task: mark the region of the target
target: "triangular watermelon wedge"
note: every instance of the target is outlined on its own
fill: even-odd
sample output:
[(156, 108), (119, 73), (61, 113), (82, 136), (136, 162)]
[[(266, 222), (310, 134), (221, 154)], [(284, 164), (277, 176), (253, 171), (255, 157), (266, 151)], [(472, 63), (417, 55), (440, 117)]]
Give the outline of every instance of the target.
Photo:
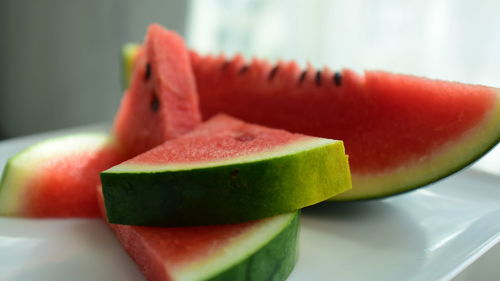
[(177, 137), (193, 129), (200, 121), (200, 116), (197, 93), (188, 53), (183, 40), (179, 35), (156, 24), (152, 24), (148, 28), (144, 46), (140, 53), (136, 54), (135, 67), (129, 69), (134, 71), (130, 87), (126, 92), (115, 118), (114, 133), (118, 142), (130, 157), (148, 150), (162, 143), (166, 140)]
[[(202, 115), (207, 118), (222, 111), (248, 121), (311, 135), (344, 140), (349, 155), (354, 189), (337, 196), (333, 200), (349, 200), (373, 198), (400, 193), (432, 182), (455, 172), (481, 156), (500, 140), (500, 90), (488, 87), (427, 79), (413, 76), (377, 71), (366, 71), (362, 76), (350, 70), (334, 73), (327, 68), (317, 72), (309, 68), (303, 71), (294, 63), (279, 63), (274, 66), (259, 60), (245, 62), (240, 56), (228, 61), (222, 57), (203, 57), (192, 53), (192, 61), (200, 97)], [(247, 69), (243, 74), (240, 69)]]
[[(367, 71), (361, 75), (350, 70), (334, 72), (327, 68), (315, 70), (310, 67), (301, 70), (295, 62), (280, 62), (274, 65), (260, 59), (249, 61), (240, 56), (229, 58), (222, 56), (203, 56), (191, 51), (191, 59), (200, 98), (200, 106), (204, 120), (222, 111), (246, 121), (310, 135), (343, 140), (350, 158), (353, 186), (352, 190), (336, 196), (332, 200), (356, 200), (382, 197), (401, 193), (433, 182), (458, 171), (483, 155), (500, 141), (500, 90), (489, 87), (428, 79), (414, 76), (377, 71)], [(127, 57), (133, 65), (134, 55)]]

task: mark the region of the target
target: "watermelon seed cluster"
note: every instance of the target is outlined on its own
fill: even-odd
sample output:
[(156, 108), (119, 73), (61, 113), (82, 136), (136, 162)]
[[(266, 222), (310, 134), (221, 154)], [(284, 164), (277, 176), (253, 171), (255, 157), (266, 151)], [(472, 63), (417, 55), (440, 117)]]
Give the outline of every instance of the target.
[[(342, 76), (341, 72), (337, 71), (332, 75), (332, 83), (338, 86), (342, 86)], [(276, 76), (279, 70), (279, 64), (276, 64), (269, 72), (268, 77), (268, 81), (273, 81)], [(296, 84), (301, 85), (307, 79), (308, 70), (303, 70), (300, 75)], [(317, 70), (315, 76), (315, 82), (317, 86), (321, 86), (322, 80), (323, 75), (321, 70)], [(244, 64), (238, 71), (238, 75), (243, 75), (248, 72), (250, 67), (248, 64)], [(232, 62), (232, 60), (224, 60), (221, 65), (221, 71), (225, 71)]]

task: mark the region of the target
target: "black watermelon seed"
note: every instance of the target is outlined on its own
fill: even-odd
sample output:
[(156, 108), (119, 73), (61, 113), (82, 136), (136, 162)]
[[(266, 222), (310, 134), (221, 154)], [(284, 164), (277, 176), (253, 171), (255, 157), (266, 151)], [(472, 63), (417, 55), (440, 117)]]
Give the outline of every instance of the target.
[(223, 71), (229, 66), (230, 62), (230, 61), (227, 60), (223, 62), (221, 66), (221, 70)]
[(148, 80), (149, 80), (149, 79), (151, 76), (151, 64), (149, 63), (147, 63), (145, 69), (145, 79)]
[(336, 86), (341, 86), (342, 82), (342, 74), (339, 72), (335, 72), (334, 76), (333, 77), (333, 81)]
[(304, 81), (306, 77), (307, 73), (307, 71), (305, 70), (303, 71), (302, 72), (299, 79), (299, 84), (302, 84)]
[(249, 67), (248, 65), (244, 65), (239, 71), (239, 73), (240, 75), (246, 73), (248, 71)]
[(315, 81), (318, 86), (320, 86), (321, 85), (322, 73), (319, 69), (316, 73)]
[(157, 112), (158, 111), (160, 106), (160, 102), (156, 94), (153, 94), (151, 101), (150, 107), (151, 105), (151, 109), (153, 112)]
[(277, 65), (273, 67), (269, 74), (268, 79), (269, 81), (273, 80), (277, 73), (279, 69), (279, 65)]

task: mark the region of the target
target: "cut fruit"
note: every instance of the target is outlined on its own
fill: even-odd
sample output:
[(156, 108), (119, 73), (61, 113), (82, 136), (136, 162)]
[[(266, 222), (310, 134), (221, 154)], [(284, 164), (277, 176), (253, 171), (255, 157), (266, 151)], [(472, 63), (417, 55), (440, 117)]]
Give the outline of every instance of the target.
[(323, 201), (351, 187), (348, 163), (342, 142), (290, 133), (285, 131), (248, 124), (220, 114), (186, 135), (167, 142), (149, 151), (101, 173), (101, 177), (108, 218), (111, 223), (134, 225), (161, 226), (181, 226), (235, 223), (268, 217), (288, 212)]
[(294, 213), (240, 224), (173, 228), (118, 225), (110, 225), (119, 240), (129, 255), (138, 265), (141, 271), (148, 280), (155, 281), (167, 280), (171, 281), (220, 280), (234, 281), (241, 280), (271, 280), (275, 281), (286, 280), (296, 262), (297, 255), (298, 215)]
[(97, 134), (77, 134), (47, 140), (36, 144), (10, 158), (5, 167), (0, 185), (0, 215), (11, 216), (38, 217), (98, 217), (100, 212), (97, 204), (95, 187), (100, 183), (99, 172), (109, 168), (126, 159), (110, 139), (108, 135), (96, 133)]
[(200, 97), (200, 105), (204, 120), (222, 111), (246, 121), (309, 135), (343, 140), (350, 158), (353, 186), (351, 190), (334, 197), (333, 200), (356, 200), (382, 197), (401, 193), (433, 182), (458, 171), (483, 155), (500, 141), (500, 89), (436, 80), (378, 71), (366, 71), (363, 76), (349, 70), (334, 73), (327, 68), (317, 71), (309, 67), (303, 71), (293, 62), (273, 65), (257, 58), (247, 63), (240, 55), (228, 60), (223, 56), (201, 56), (191, 51), (191, 59)]
[(189, 227), (154, 227), (108, 224), (128, 254), (137, 264), (142, 273), (151, 281), (206, 281), (271, 280), (275, 281), (286, 280), (293, 269), (297, 260), (299, 221), (299, 211), (255, 221), (235, 224)]
[(182, 38), (173, 32), (166, 30), (160, 26), (153, 24), (148, 29), (144, 47), (139, 53), (134, 53), (132, 48), (126, 51), (126, 55), (135, 56), (134, 68), (131, 64), (125, 63), (129, 70), (134, 69), (131, 85), (125, 94), (115, 119), (114, 132), (119, 143), (129, 156), (134, 156), (150, 149), (162, 143), (166, 140), (177, 137), (193, 129), (200, 121), (200, 116), (196, 88), (188, 54)]
[(279, 63), (274, 67), (263, 61), (255, 60), (248, 63), (238, 56), (229, 61), (222, 57), (202, 57), (192, 53), (192, 61), (198, 89), (203, 118), (207, 118), (219, 112), (224, 112), (246, 121), (314, 136), (343, 140), (350, 160), (354, 188), (332, 199), (336, 200), (350, 200), (380, 197), (403, 192), (432, 182), (457, 171), (482, 155), (500, 141), (500, 90), (481, 86), (441, 81), (378, 71), (367, 71), (361, 76), (349, 70), (335, 73), (326, 68), (317, 72), (309, 67), (303, 73), (295, 63)]

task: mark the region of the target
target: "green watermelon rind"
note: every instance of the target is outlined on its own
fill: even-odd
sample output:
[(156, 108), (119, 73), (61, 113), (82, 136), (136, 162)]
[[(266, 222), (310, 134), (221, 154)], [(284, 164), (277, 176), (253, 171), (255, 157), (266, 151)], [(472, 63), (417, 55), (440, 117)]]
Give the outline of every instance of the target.
[[(293, 270), (297, 261), (298, 255), (298, 241), (300, 221), (300, 211), (296, 211), (292, 213), (266, 219), (267, 220), (283, 219), (281, 217), (288, 217), (284, 223), (279, 225), (280, 228), (271, 236), (263, 238), (256, 243), (249, 245), (251, 249), (240, 256), (221, 259), (222, 263), (218, 266), (212, 264), (208, 264), (207, 268), (210, 272), (206, 275), (200, 277), (200, 273), (192, 269), (185, 273), (191, 276), (186, 276), (182, 273), (177, 276), (178, 280), (189, 281), (201, 280), (208, 281), (235, 281), (258, 280), (270, 280), (277, 281), (286, 280)], [(233, 247), (239, 247), (237, 241)], [(229, 249), (227, 251), (231, 252), (233, 250)], [(223, 262), (228, 261), (228, 263)]]
[(127, 89), (130, 83), (131, 78), (132, 74), (135, 55), (136, 55), (139, 49), (140, 45), (132, 43), (127, 43), (129, 44), (125, 44), (122, 48), (121, 58), (122, 78), (121, 76), (122, 84), (122, 90), (123, 90)]
[(286, 149), (279, 155), (250, 160), (215, 166), (211, 163), (202, 163), (197, 167), (181, 170), (163, 170), (160, 165), (157, 170), (149, 164), (148, 170), (128, 171), (124, 169), (114, 172), (119, 166), (100, 173), (107, 214), (110, 223), (130, 225), (159, 226), (185, 226), (235, 223), (259, 219), (293, 211), (328, 199), (351, 188), (351, 182), (348, 162), (342, 142), (314, 138), (312, 147), (302, 150), (296, 150), (288, 154)]
[[(398, 171), (379, 175), (364, 175), (365, 179), (363, 186), (371, 186), (376, 192), (356, 194), (355, 188), (331, 198), (330, 201), (356, 201), (378, 199), (408, 192), (434, 183), (462, 170), (476, 161), (497, 145), (500, 141), (500, 89), (497, 95), (496, 102), (480, 124), (463, 134), (462, 138), (452, 143), (449, 143), (444, 149), (437, 151), (426, 160), (413, 166), (403, 168), (398, 175)], [(418, 179), (424, 179), (411, 184), (401, 184), (397, 179), (404, 181), (407, 174), (412, 176), (407, 178), (415, 178), (414, 174), (422, 174)], [(356, 182), (362, 176), (352, 173), (353, 186), (356, 186)], [(390, 181), (381, 187), (385, 183), (382, 181), (377, 181), (377, 177), (382, 177)], [(388, 190), (384, 192), (379, 191), (383, 188)], [(390, 185), (400, 186), (398, 189)], [(380, 185), (372, 187), (374, 183)]]
[(9, 158), (4, 168), (0, 182), (0, 215), (7, 216), (24, 216), (24, 201), (27, 184), (36, 177), (33, 173), (38, 165), (45, 161), (49, 161), (55, 155), (59, 155), (70, 154), (81, 151), (86, 151), (90, 146), (94, 148), (100, 148), (106, 143), (112, 141), (108, 134), (96, 132), (90, 132), (86, 133), (80, 133), (56, 137), (44, 140), (36, 143), (26, 148)]

